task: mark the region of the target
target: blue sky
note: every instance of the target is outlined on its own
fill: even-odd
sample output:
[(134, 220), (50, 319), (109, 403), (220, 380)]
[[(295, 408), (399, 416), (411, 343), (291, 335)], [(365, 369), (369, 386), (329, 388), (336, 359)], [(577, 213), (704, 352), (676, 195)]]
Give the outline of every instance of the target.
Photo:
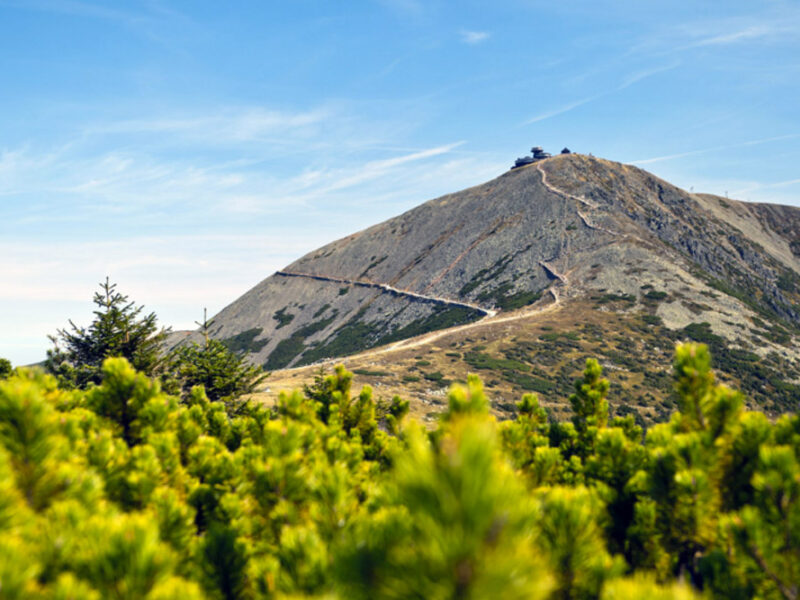
[(175, 328), (189, 327), (206, 305), (213, 314), (275, 270), (320, 245), (404, 211), (425, 200), (494, 178), (535, 143), (555, 152), (563, 148), (639, 165), (683, 187), (750, 200), (800, 205), (800, 5), (795, 1), (557, 1), (513, 0), (502, 2), (415, 0), (206, 2), (200, 1), (0, 0), (0, 354), (18, 365), (41, 359), (49, 345), (46, 336), (72, 320), (88, 324), (96, 284), (108, 275), (128, 294)]

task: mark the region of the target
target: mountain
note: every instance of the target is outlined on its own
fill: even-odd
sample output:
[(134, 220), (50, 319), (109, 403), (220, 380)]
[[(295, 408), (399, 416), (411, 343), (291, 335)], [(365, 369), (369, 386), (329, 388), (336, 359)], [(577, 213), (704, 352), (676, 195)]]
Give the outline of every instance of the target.
[[(210, 334), (271, 371), (349, 355), (446, 328), (467, 332), (496, 323), (515, 323), (501, 340), (510, 341), (531, 319), (542, 328), (550, 317), (581, 327), (590, 322), (610, 336), (605, 345), (634, 359), (647, 352), (614, 341), (613, 335), (640, 344), (655, 331), (671, 345), (684, 336), (714, 343), (723, 360), (722, 371), (738, 383), (746, 376), (756, 379), (749, 386), (763, 404), (773, 391), (781, 387), (774, 413), (792, 409), (800, 398), (800, 354), (796, 343), (800, 327), (800, 208), (746, 203), (710, 195), (688, 193), (637, 167), (572, 153), (549, 158), (508, 172), (487, 183), (427, 202), (401, 215), (320, 248), (264, 280), (217, 314)], [(498, 379), (527, 381), (534, 369), (547, 372), (533, 361), (518, 360), (527, 370), (497, 367)], [(538, 332), (558, 349), (559, 330)], [(463, 350), (458, 364), (475, 371), (479, 349), (470, 364)], [(509, 393), (525, 390), (525, 385), (511, 386)], [(608, 329), (617, 318), (624, 324)]]

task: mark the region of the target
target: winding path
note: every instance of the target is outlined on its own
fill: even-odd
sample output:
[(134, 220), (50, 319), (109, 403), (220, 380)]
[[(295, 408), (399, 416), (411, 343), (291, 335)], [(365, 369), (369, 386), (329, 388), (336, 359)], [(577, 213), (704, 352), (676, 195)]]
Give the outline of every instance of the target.
[[(551, 312), (559, 308), (561, 300), (554, 286), (547, 289), (553, 295), (554, 302), (545, 306), (520, 310), (507, 315), (499, 315), (495, 314), (476, 321), (444, 329), (434, 331), (414, 337), (398, 341), (376, 349), (369, 349), (346, 357), (346, 359), (354, 359), (365, 356), (375, 356), (398, 350), (407, 350), (428, 344), (448, 335), (488, 325), (500, 324), (515, 321), (537, 315)], [(311, 364), (283, 369), (280, 371), (297, 371), (317, 365), (339, 362), (345, 357), (329, 357)]]
[(540, 162), (535, 165), (540, 173), (543, 185), (549, 190), (554, 193), (580, 202), (593, 209), (599, 208), (599, 205), (595, 202), (589, 199), (570, 194), (551, 185), (547, 180), (546, 172), (542, 167), (542, 163)]
[(379, 289), (396, 295), (405, 296), (419, 300), (447, 306), (466, 308), (480, 312), (486, 317), (492, 317), (496, 315), (497, 311), (485, 308), (477, 305), (455, 300), (421, 294), (407, 290), (402, 290), (390, 285), (366, 280), (354, 280), (304, 273), (285, 271), (277, 271), (276, 275), (314, 279), (319, 281)]
[[(599, 204), (590, 199), (568, 193), (556, 187), (548, 182), (546, 173), (541, 162), (536, 164), (537, 169), (541, 175), (542, 184), (550, 191), (563, 197), (577, 201), (592, 209), (596, 209), (600, 208)], [(580, 210), (576, 210), (577, 214), (587, 228), (608, 234), (620, 240), (627, 239), (633, 239), (645, 243), (643, 239), (633, 234), (614, 231), (593, 223), (586, 214)]]
[[(373, 355), (382, 354), (396, 350), (403, 350), (418, 347), (435, 341), (445, 336), (490, 324), (499, 324), (527, 318), (535, 314), (543, 314), (554, 310), (560, 306), (560, 299), (555, 289), (552, 287), (548, 289), (554, 297), (554, 302), (545, 306), (518, 311), (505, 315), (488, 317), (465, 324), (435, 331), (412, 338), (405, 339), (375, 350), (367, 350), (347, 358), (353, 358), (363, 355)], [(324, 361), (329, 363), (340, 359), (331, 358)]]
[[(403, 290), (387, 284), (367, 280), (349, 279), (289, 271), (277, 271), (276, 275), (287, 277), (298, 277), (339, 284), (373, 288), (398, 295), (438, 304), (467, 308), (481, 312), (485, 316), (480, 320), (398, 341), (378, 349), (372, 349), (347, 357), (354, 358), (367, 354), (371, 356), (403, 349), (409, 349), (431, 343), (445, 336), (489, 324), (500, 324), (530, 317), (535, 314), (543, 314), (557, 309), (561, 303), (559, 289), (566, 290), (570, 286), (567, 276), (559, 272), (546, 261), (541, 260), (537, 263), (549, 273), (557, 282), (546, 290), (552, 295), (554, 302), (542, 307), (530, 308), (499, 316), (497, 311), (465, 302)], [(540, 173), (543, 185), (550, 191), (561, 196), (577, 201), (591, 209), (600, 208), (597, 203), (589, 199), (570, 194), (554, 186), (547, 181), (546, 173), (540, 162), (536, 167)], [(585, 214), (578, 210), (578, 215), (588, 228), (606, 233), (618, 238), (627, 236), (593, 224)], [(319, 363), (326, 363), (342, 360), (338, 358), (325, 358)], [(282, 370), (291, 371), (308, 368), (310, 364)]]
[[(490, 324), (499, 324), (527, 318), (535, 314), (543, 314), (557, 309), (562, 302), (555, 285), (546, 289), (553, 296), (554, 302), (545, 306), (534, 307), (499, 316), (497, 311), (463, 302), (431, 296), (427, 296), (406, 290), (401, 290), (389, 285), (363, 280), (354, 280), (288, 271), (277, 271), (276, 274), (287, 277), (302, 277), (327, 282), (375, 288), (397, 294), (435, 303), (469, 308), (484, 313), (485, 318), (461, 325), (435, 331), (395, 342), (378, 349), (370, 349), (347, 357), (352, 359), (365, 354), (372, 356), (393, 351), (413, 348), (433, 342), (447, 335)], [(560, 286), (565, 288), (568, 283), (567, 278), (542, 261), (540, 264), (557, 279)], [(280, 371), (294, 371), (304, 369), (314, 365), (339, 361), (344, 357), (329, 357), (309, 365), (284, 369)]]

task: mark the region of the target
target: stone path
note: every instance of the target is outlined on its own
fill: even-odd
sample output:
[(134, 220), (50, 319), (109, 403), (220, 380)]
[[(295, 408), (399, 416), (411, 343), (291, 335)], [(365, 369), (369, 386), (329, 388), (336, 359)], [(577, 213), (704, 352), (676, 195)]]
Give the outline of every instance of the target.
[(492, 317), (496, 315), (497, 311), (466, 302), (439, 297), (426, 295), (407, 290), (403, 290), (387, 284), (369, 281), (370, 280), (355, 280), (304, 273), (285, 271), (277, 271), (275, 274), (288, 277), (299, 277), (340, 284), (379, 289), (397, 295), (410, 297), (418, 300), (430, 302), (437, 304), (471, 309), (482, 313), (487, 317)]

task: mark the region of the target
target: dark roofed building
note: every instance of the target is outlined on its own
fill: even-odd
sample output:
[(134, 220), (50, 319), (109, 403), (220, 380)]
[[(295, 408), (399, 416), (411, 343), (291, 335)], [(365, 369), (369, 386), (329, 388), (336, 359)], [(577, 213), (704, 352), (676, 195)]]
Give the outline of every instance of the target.
[(512, 169), (522, 167), (533, 163), (537, 161), (546, 159), (551, 157), (551, 153), (544, 152), (543, 147), (538, 146), (531, 148), (532, 155), (516, 159), (515, 164), (511, 167)]

